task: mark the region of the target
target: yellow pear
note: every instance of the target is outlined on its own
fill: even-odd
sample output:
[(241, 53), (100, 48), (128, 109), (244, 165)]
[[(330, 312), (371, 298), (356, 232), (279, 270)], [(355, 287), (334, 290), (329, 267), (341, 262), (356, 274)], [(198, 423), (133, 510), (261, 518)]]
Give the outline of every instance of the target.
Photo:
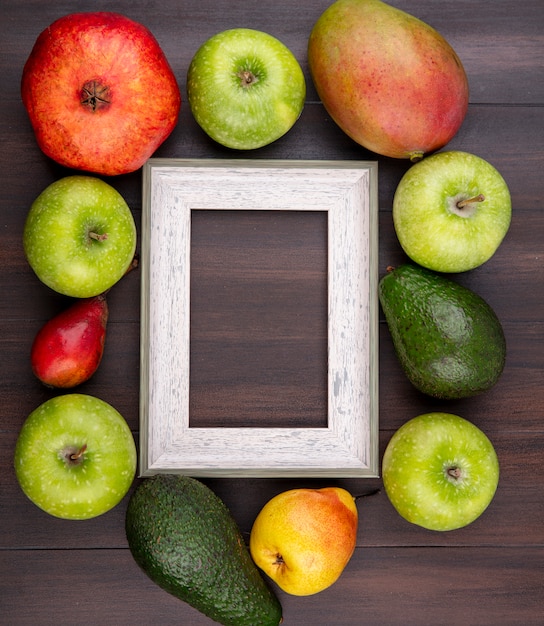
[(334, 487), (318, 489), (296, 489), (283, 492), (268, 501), (255, 519), (250, 536), (250, 551), (254, 561), (281, 589), (290, 594), (300, 596), (312, 595), (329, 587), (339, 578), (355, 550), (358, 521), (358, 513), (353, 496), (346, 490)]

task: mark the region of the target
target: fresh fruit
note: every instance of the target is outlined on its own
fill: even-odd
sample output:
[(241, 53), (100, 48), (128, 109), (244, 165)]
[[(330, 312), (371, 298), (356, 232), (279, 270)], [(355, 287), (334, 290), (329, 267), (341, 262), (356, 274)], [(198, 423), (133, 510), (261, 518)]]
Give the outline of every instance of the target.
[(136, 228), (133, 216), (123, 197), (111, 186), (98, 178), (74, 174), (51, 183), (33, 202), (25, 223), (23, 235), (24, 250), (30, 265), (40, 280), (52, 289), (65, 295), (78, 298), (93, 297), (106, 291), (125, 274), (133, 260), (136, 246)]
[(355, 141), (373, 152), (390, 157), (418, 160), (425, 154), (441, 148), (453, 138), (464, 120), (468, 106), (468, 81), (461, 61), (448, 42), (433, 28), (416, 18), (378, 0), (336, 0), (319, 18), (312, 29), (308, 44), (308, 63), (315, 86), (326, 110), (342, 130)]
[(188, 70), (187, 85), (188, 101), (196, 121), (213, 140), (227, 147), (235, 149), (255, 149), (271, 143), (287, 133), (298, 119), (303, 109), (306, 91), (305, 79), (300, 65), (289, 49), (281, 42), (267, 33), (247, 28), (236, 28), (221, 32), (211, 37), (195, 53)]
[(14, 462), (17, 479), (23, 491), (32, 502), (48, 513), (59, 518), (78, 520), (96, 517), (115, 507), (127, 493), (134, 479), (136, 468), (136, 446), (131, 432), (124, 418), (109, 404), (92, 396), (81, 394), (68, 394), (52, 398), (35, 409), (24, 422), (16, 443)]
[(358, 521), (358, 513), (353, 496), (344, 489), (331, 487), (320, 489), (294, 489), (279, 494), (270, 500), (259, 513), (253, 525), (250, 536), (250, 550), (255, 563), (287, 593), (299, 596), (315, 594), (331, 586), (340, 576), (355, 550)]
[(449, 151), (432, 155), (412, 166), (403, 176), (396, 190), (393, 205), (394, 226), (400, 243), (407, 255), (418, 264), (438, 272), (463, 272), (479, 266), (491, 258), (504, 238), (509, 228), (511, 219), (511, 199), (508, 187), (502, 176), (490, 163), (475, 155), (460, 151)]
[(23, 103), (28, 113), (39, 146), (46, 155), (66, 167), (108, 175), (117, 175), (134, 171), (141, 167), (171, 133), (177, 123), (181, 101), (179, 89), (171, 67), (153, 34), (144, 26), (122, 15), (111, 12), (71, 13), (53, 22), (38, 37), (23, 69), (21, 90)]
[(108, 315), (108, 306), (106, 296), (101, 294), (92, 298), (78, 300), (69, 307), (45, 323), (37, 333), (31, 348), (31, 363), (33, 372), (39, 380), (48, 386), (59, 388), (72, 388), (89, 379), (99, 366), (103, 355)]
[(436, 531), (447, 531), (463, 527), (471, 523), (483, 513), (493, 499), (499, 481), (499, 464), (493, 445), (485, 434), (472, 423), (456, 415), (436, 412), (417, 416), (400, 427), (392, 437), (385, 451), (382, 464), (384, 487), (391, 502), (400, 515), (411, 523)]
[(252, 560), (238, 526), (224, 503), (206, 486), (198, 480), (180, 475), (158, 474), (143, 481), (132, 494), (126, 511), (126, 534), (131, 552), (136, 562), (157, 585), (219, 623), (228, 626), (277, 626), (282, 620), (281, 605), (272, 591), (268, 588)]
[(379, 281), (379, 297), (398, 358), (406, 375), (413, 385), (422, 392), (436, 398), (449, 399), (470, 397), (488, 390), (497, 382), (505, 366), (506, 346), (504, 333), (498, 317), (486, 301), (471, 290), (445, 277), (415, 265), (407, 264), (390, 271)]

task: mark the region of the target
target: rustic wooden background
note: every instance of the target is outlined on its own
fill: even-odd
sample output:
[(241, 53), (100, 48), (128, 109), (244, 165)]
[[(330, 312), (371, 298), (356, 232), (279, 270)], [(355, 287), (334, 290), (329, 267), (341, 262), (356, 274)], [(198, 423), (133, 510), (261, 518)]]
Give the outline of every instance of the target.
[[(481, 397), (448, 403), (429, 400), (413, 390), (398, 366), (383, 318), (380, 327), (380, 444), (382, 452), (393, 432), (410, 417), (434, 409), (457, 412), (482, 428), (495, 444), (501, 464), (501, 478), (496, 497), (484, 515), (469, 527), (441, 535), (408, 524), (396, 514), (383, 492), (360, 502), (360, 524), (356, 552), (336, 585), (313, 597), (298, 598), (279, 592), (286, 626), (411, 625), (536, 625), (544, 622), (544, 426), (543, 344), (544, 138), (544, 12), (541, 0), (516, 3), (509, 0), (392, 0), (393, 4), (432, 24), (450, 41), (464, 63), (471, 86), (470, 108), (463, 126), (448, 147), (476, 153), (497, 166), (511, 188), (514, 215), (510, 231), (496, 255), (485, 266), (455, 278), (487, 298), (503, 322), (508, 344), (507, 366), (496, 388)], [(27, 414), (53, 394), (32, 378), (28, 350), (39, 327), (68, 302), (39, 283), (24, 259), (21, 243), (22, 226), (30, 204), (48, 184), (69, 173), (46, 158), (37, 147), (19, 95), (20, 72), (37, 35), (54, 19), (76, 10), (116, 10), (146, 24), (159, 40), (175, 71), (185, 100), (185, 73), (194, 52), (207, 37), (226, 28), (243, 26), (264, 30), (280, 38), (300, 60), (308, 80), (307, 104), (299, 121), (287, 136), (256, 153), (233, 155), (250, 158), (379, 160), (380, 271), (404, 260), (392, 227), (391, 207), (394, 190), (408, 163), (375, 156), (352, 142), (332, 123), (318, 100), (307, 71), (306, 41), (313, 24), (330, 0), (278, 0), (266, 4), (221, 0), (164, 0), (76, 1), (0, 0), (0, 44), (1, 97), (0, 102), (0, 269), (0, 622), (5, 624), (204, 625), (211, 621), (152, 584), (131, 559), (124, 533), (125, 500), (110, 513), (84, 523), (54, 519), (33, 506), (19, 490), (11, 463), (18, 430)], [(138, 438), (139, 334), (139, 275), (135, 271), (110, 292), (110, 321), (105, 355), (98, 373), (80, 389), (112, 403), (125, 417)], [(381, 486), (381, 480), (212, 479), (204, 481), (226, 502), (246, 536), (258, 511), (275, 493), (297, 486), (343, 485), (354, 493)], [(156, 154), (163, 157), (222, 158), (234, 156), (205, 137), (193, 120), (185, 101), (177, 129)], [(108, 180), (125, 196), (139, 224), (141, 209), (141, 172)], [(272, 320), (286, 299), (263, 301), (263, 314)], [(217, 342), (218, 358), (228, 359)]]

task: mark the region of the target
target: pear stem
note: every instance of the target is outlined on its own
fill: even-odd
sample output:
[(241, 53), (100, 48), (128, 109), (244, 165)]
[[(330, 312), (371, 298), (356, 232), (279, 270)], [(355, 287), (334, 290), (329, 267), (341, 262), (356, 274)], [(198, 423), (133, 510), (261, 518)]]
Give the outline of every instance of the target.
[(485, 196), (482, 194), (478, 194), (478, 195), (468, 199), (460, 201), (456, 204), (457, 208), (462, 209), (466, 206), (475, 202), (481, 202), (485, 200)]
[(376, 489), (354, 496), (354, 500), (356, 500), (356, 501), (361, 498), (368, 497), (377, 494), (381, 491), (379, 488), (376, 488)]

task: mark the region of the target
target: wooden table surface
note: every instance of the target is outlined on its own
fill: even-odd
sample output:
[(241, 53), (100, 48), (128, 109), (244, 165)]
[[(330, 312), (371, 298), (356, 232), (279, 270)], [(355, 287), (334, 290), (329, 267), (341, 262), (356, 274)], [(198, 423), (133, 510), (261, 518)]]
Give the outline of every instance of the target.
[[(348, 139), (326, 115), (307, 74), (306, 42), (313, 23), (330, 2), (326, 0), (278, 0), (265, 4), (223, 0), (121, 0), (117, 2), (1, 0), (0, 36), (2, 91), (0, 102), (1, 167), (0, 278), (0, 486), (0, 622), (4, 624), (206, 625), (210, 620), (155, 586), (137, 567), (129, 552), (123, 528), (127, 497), (111, 512), (86, 522), (64, 521), (48, 516), (27, 500), (18, 487), (13, 470), (13, 449), (25, 416), (56, 392), (44, 388), (30, 373), (29, 350), (35, 333), (46, 320), (66, 306), (67, 300), (41, 285), (27, 264), (21, 246), (22, 227), (31, 202), (48, 184), (70, 173), (46, 158), (38, 148), (20, 98), (19, 85), (22, 67), (38, 34), (57, 17), (79, 10), (114, 9), (146, 24), (159, 40), (178, 78), (184, 101), (178, 126), (156, 155), (164, 157), (378, 160), (379, 169), (380, 276), (388, 265), (405, 261), (393, 231), (391, 209), (394, 190), (409, 163), (375, 156)], [(509, 346), (506, 367), (497, 387), (480, 397), (452, 402), (437, 402), (414, 391), (399, 368), (382, 314), (380, 321), (380, 452), (399, 426), (415, 415), (435, 409), (459, 413), (482, 428), (494, 443), (502, 466), (497, 496), (482, 517), (464, 529), (443, 533), (425, 531), (402, 520), (382, 492), (359, 503), (360, 519), (356, 551), (337, 584), (319, 594), (301, 599), (278, 591), (286, 626), (409, 625), (544, 624), (544, 348), (543, 293), (544, 185), (544, 13), (541, 0), (516, 3), (509, 0), (393, 0), (393, 4), (432, 24), (450, 41), (465, 65), (471, 86), (470, 105), (464, 124), (448, 147), (473, 152), (495, 164), (508, 183), (514, 203), (511, 229), (495, 256), (482, 267), (454, 278), (486, 297), (502, 321)], [(300, 60), (308, 81), (307, 103), (298, 124), (282, 139), (258, 152), (233, 154), (208, 140), (192, 119), (185, 97), (185, 75), (192, 56), (202, 41), (220, 30), (243, 26), (264, 30), (280, 38)], [(105, 357), (96, 375), (78, 389), (112, 403), (123, 414), (138, 440), (139, 381), (140, 275), (134, 271), (110, 292), (110, 318)], [(213, 479), (204, 480), (228, 505), (246, 537), (259, 510), (270, 497), (287, 488), (339, 484), (355, 493), (381, 486), (381, 479)], [(141, 213), (141, 171), (107, 180), (124, 195), (139, 225)]]

